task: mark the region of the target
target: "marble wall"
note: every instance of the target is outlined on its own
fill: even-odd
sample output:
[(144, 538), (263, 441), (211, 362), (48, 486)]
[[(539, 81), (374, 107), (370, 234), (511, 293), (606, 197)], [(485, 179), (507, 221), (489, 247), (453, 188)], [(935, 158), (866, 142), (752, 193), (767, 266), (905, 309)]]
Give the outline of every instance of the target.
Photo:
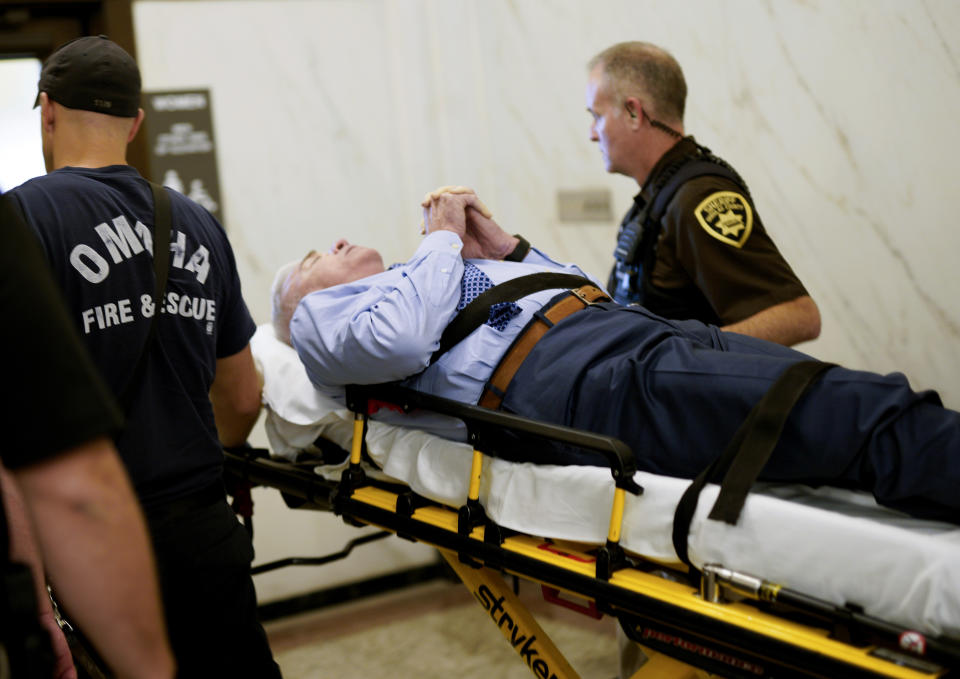
[[(960, 232), (953, 223), (954, 164), (960, 157), (960, 75), (960, 4), (950, 0), (595, 0), (136, 0), (134, 16), (145, 89), (210, 88), (227, 225), (237, 253), (246, 295), (258, 322), (269, 318), (268, 290), (275, 268), (311, 248), (324, 248), (340, 236), (379, 247), (388, 261), (405, 260), (418, 241), (419, 197), (434, 186), (453, 183), (473, 185), (501, 223), (563, 260), (576, 260), (601, 277), (609, 268), (616, 226), (637, 187), (628, 178), (605, 175), (597, 149), (589, 141), (584, 99), (585, 63), (595, 52), (619, 40), (642, 39), (670, 48), (683, 66), (689, 84), (686, 129), (737, 167), (750, 185), (764, 223), (821, 308), (823, 336), (801, 348), (819, 358), (879, 372), (903, 371), (917, 388), (937, 388), (948, 405), (960, 409)], [(614, 217), (603, 223), (562, 223), (557, 216), (557, 191), (586, 188), (606, 189), (613, 195)]]

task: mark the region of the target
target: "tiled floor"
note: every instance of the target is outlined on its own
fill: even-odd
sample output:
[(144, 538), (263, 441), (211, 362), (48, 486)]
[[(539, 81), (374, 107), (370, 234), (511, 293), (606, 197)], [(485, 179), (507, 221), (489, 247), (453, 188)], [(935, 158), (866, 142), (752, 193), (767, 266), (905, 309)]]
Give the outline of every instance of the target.
[[(285, 679), (361, 678), (374, 677), (436, 679), (525, 679), (534, 676), (461, 583), (439, 580), (373, 598), (268, 623), (265, 627)], [(536, 586), (524, 581), (519, 592), (521, 599), (583, 679), (608, 679), (616, 675), (617, 656), (614, 621), (607, 616), (599, 621), (543, 601)]]

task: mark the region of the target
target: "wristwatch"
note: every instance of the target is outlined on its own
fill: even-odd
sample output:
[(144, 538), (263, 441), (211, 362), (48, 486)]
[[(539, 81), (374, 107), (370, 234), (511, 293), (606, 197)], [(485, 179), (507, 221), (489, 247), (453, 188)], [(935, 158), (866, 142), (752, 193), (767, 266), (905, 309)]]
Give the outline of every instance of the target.
[(519, 234), (513, 234), (519, 241), (516, 247), (509, 254), (504, 257), (504, 261), (519, 262), (523, 260), (529, 251), (531, 246), (529, 242)]

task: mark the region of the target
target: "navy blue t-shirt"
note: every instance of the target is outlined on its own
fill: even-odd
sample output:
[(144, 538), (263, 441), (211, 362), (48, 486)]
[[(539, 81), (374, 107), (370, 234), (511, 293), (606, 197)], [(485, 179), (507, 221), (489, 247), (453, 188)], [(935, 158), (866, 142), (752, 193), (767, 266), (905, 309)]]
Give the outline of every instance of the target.
[[(146, 361), (142, 381), (131, 390), (126, 426), (116, 443), (144, 506), (150, 507), (212, 484), (221, 477), (223, 460), (208, 394), (215, 375), (217, 359), (235, 354), (246, 346), (256, 327), (243, 300), (234, 257), (223, 228), (207, 211), (177, 192), (167, 190), (172, 206), (170, 271), (155, 340)], [(150, 185), (130, 166), (118, 165), (94, 169), (67, 167), (29, 181), (10, 193), (18, 198), (28, 224), (37, 232), (80, 334), (114, 394), (123, 394), (145, 344), (154, 311), (155, 277), (153, 259), (154, 208)]]

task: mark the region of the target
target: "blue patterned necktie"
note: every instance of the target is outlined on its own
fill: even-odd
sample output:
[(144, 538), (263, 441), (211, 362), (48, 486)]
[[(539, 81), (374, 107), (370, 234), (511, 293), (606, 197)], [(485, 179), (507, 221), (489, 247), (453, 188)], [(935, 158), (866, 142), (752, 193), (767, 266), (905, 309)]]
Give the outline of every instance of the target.
[[(480, 294), (493, 287), (492, 280), (477, 267), (469, 262), (464, 262), (465, 268), (461, 284), (461, 297), (456, 309), (460, 311), (473, 301)], [(485, 324), (490, 326), (497, 330), (502, 332), (510, 321), (521, 313), (521, 309), (516, 303), (510, 302), (497, 303), (491, 307), (489, 316)]]

